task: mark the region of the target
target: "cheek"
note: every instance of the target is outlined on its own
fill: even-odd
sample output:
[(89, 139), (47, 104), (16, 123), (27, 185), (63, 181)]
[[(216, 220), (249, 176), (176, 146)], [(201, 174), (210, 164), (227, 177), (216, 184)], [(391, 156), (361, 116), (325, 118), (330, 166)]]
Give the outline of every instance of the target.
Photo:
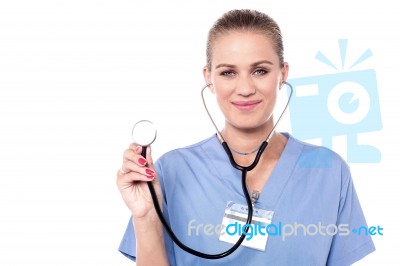
[(257, 81), (256, 86), (257, 87), (259, 92), (266, 96), (272, 97), (276, 97), (277, 93), (279, 92), (280, 86), (278, 80), (273, 79), (275, 80), (263, 80)]
[(211, 86), (208, 86), (209, 91), (213, 94), (215, 94), (215, 90), (213, 85), (209, 85)]
[(229, 89), (229, 88), (218, 86), (217, 88), (217, 85), (214, 89), (214, 93), (216, 96), (217, 100), (220, 104), (229, 99), (231, 94), (232, 94), (232, 90)]
[(230, 103), (229, 105), (230, 94), (228, 91), (223, 89), (219, 87), (215, 88), (215, 99), (217, 106), (218, 104), (219, 109), (225, 113), (229, 108)]
[(213, 79), (213, 86), (214, 92), (219, 98), (223, 98), (228, 97), (234, 92), (235, 88), (234, 82), (232, 81), (226, 80), (222, 80), (222, 79), (217, 77)]
[(273, 103), (277, 100), (279, 89), (277, 88), (272, 88), (268, 90), (267, 90), (263, 93), (265, 98), (271, 103)]

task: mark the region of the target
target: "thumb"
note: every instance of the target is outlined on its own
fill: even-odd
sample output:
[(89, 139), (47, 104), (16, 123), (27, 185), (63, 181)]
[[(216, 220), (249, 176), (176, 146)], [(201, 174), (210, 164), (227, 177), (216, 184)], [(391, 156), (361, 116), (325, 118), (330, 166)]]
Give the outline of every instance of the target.
[(147, 149), (146, 154), (146, 158), (148, 165), (149, 168), (154, 168), (153, 160), (152, 157), (152, 153), (151, 155), (152, 151), (151, 146), (148, 146)]

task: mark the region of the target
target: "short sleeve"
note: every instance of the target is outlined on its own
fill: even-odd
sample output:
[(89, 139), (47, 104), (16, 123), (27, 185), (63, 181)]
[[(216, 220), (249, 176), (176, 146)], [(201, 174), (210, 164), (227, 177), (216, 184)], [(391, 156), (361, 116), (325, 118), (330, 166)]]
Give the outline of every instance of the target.
[(133, 228), (132, 218), (130, 218), (129, 221), (128, 225), (126, 229), (123, 237), (119, 247), (119, 251), (131, 260), (136, 261), (136, 239), (135, 234)]
[[(136, 240), (132, 217), (129, 220), (128, 224), (122, 239), (118, 250), (124, 255), (131, 260), (136, 261)], [(159, 162), (160, 161), (156, 161), (155, 167), (161, 186), (163, 193), (163, 213), (166, 220), (169, 224), (169, 219), (168, 210), (163, 182), (164, 180), (163, 176), (162, 168)], [(171, 265), (175, 265), (175, 260), (173, 242), (165, 229), (164, 230), (164, 242), (168, 258)]]
[(328, 258), (327, 265), (338, 266), (350, 265), (364, 257), (376, 249), (370, 236), (367, 232), (367, 230), (359, 230), (364, 228), (368, 228), (359, 200), (356, 193), (349, 169), (346, 163), (342, 163), (342, 183), (339, 209), (338, 214), (337, 226), (341, 229), (333, 238), (330, 252)]

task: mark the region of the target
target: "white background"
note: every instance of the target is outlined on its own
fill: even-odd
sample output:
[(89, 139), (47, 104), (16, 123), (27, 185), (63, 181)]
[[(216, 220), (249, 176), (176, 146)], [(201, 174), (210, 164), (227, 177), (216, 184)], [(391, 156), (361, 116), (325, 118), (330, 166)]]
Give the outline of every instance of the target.
[[(199, 92), (203, 85), (202, 68), (205, 63), (205, 43), (207, 31), (217, 17), (227, 10), (235, 8), (254, 8), (269, 14), (278, 21), (283, 32), (287, 60), (291, 67), (290, 78), (335, 73), (313, 58), (319, 49), (336, 63), (340, 63), (337, 40), (341, 38), (349, 39), (349, 61), (370, 48), (375, 56), (360, 64), (358, 69), (376, 69), (383, 124), (383, 130), (363, 137), (382, 151), (382, 161), (378, 164), (351, 164), (353, 178), (369, 225), (379, 225), (384, 228), (384, 236), (374, 236), (377, 251), (356, 265), (399, 265), (398, 253), (399, 189), (395, 167), (398, 162), (398, 142), (395, 127), (398, 122), (399, 92), (398, 65), (400, 44), (398, 30), (400, 20), (392, 0), (367, 1), (245, 1), (180, 1), (70, 0), (66, 1), (2, 0), (0, 4), (0, 265), (133, 265), (116, 250), (129, 219), (129, 212), (123, 203), (115, 184), (115, 174), (121, 164), (122, 152), (131, 143), (130, 130), (135, 121), (145, 118), (153, 120), (158, 126), (158, 138), (153, 148), (155, 158), (167, 150), (189, 144), (211, 135), (214, 131), (202, 107)], [(280, 126), (280, 131), (291, 131), (287, 117)]]

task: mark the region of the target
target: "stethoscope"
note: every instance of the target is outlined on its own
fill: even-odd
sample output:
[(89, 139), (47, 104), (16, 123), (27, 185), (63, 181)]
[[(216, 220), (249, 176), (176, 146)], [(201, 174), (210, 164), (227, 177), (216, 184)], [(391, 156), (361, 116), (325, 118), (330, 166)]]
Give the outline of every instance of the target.
[[(219, 141), (227, 154), (233, 167), (242, 172), (241, 179), (242, 188), (246, 201), (248, 209), (246, 224), (251, 224), (253, 216), (253, 207), (254, 201), (250, 196), (246, 184), (247, 173), (256, 167), (260, 159), (262, 154), (268, 145), (268, 143), (274, 131), (288, 107), (293, 93), (293, 88), (291, 84), (284, 82), (290, 89), (290, 91), (287, 102), (282, 112), (277, 121), (266, 138), (258, 149), (257, 153), (253, 162), (248, 166), (244, 166), (237, 164), (230, 149), (209, 112), (204, 96), (204, 90), (213, 84), (206, 84), (201, 90), (201, 95), (204, 107), (212, 123), (216, 130)], [(181, 242), (176, 236), (164, 218), (152, 181), (147, 182), (156, 212), (165, 229), (172, 239), (180, 248), (189, 253), (196, 256), (207, 259), (219, 259), (227, 256), (233, 253), (243, 242), (250, 227), (246, 227), (236, 243), (230, 248), (222, 253), (214, 254), (208, 254), (192, 249)], [(152, 122), (148, 120), (141, 120), (135, 124), (132, 130), (133, 141), (143, 147), (141, 155), (146, 158), (146, 147), (155, 141), (157, 132)]]

